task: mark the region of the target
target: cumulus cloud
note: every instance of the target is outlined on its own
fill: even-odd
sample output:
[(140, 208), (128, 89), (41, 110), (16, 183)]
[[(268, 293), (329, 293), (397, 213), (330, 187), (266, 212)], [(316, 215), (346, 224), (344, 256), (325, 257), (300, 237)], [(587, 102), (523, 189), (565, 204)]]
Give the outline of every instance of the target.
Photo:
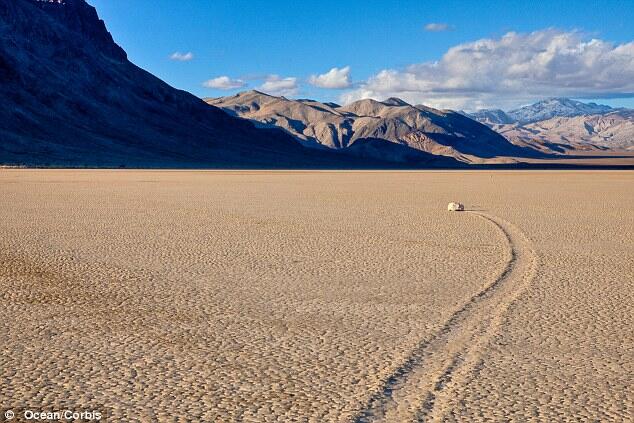
[(497, 39), (483, 39), (458, 45), (449, 49), (438, 61), (413, 64), (401, 70), (386, 69), (369, 78), (357, 89), (343, 94), (340, 100), (345, 103), (362, 98), (383, 98), (398, 96), (409, 102), (428, 104), (435, 107), (476, 109), (483, 107), (512, 107), (545, 97), (564, 96), (583, 98), (629, 97), (634, 95), (634, 42), (616, 45), (599, 39), (588, 39), (581, 33), (547, 29), (525, 34), (511, 32)]
[(203, 82), (203, 87), (225, 90), (235, 89), (244, 87), (247, 83), (240, 79), (233, 79), (227, 76), (220, 76)]
[(317, 87), (333, 89), (342, 89), (351, 87), (350, 69), (350, 65), (339, 69), (335, 67), (323, 74), (310, 76), (309, 83)]
[(440, 32), (449, 31), (453, 29), (454, 28), (450, 25), (446, 23), (429, 23), (424, 26), (425, 30), (429, 32)]
[(298, 83), (296, 77), (290, 77), (282, 78), (277, 75), (268, 75), (266, 78), (264, 83), (258, 88), (259, 90), (269, 94), (281, 96), (290, 96), (298, 94)]
[(183, 62), (187, 61), (191, 61), (194, 57), (193, 53), (191, 52), (181, 53), (183, 52), (175, 52), (170, 55), (170, 60), (177, 61), (183, 61)]

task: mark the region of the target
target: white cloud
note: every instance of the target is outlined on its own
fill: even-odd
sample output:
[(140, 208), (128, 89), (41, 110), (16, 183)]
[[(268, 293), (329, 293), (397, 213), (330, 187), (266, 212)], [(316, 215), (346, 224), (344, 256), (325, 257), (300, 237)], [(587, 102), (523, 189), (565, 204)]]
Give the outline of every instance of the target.
[(266, 77), (266, 78), (264, 83), (258, 88), (259, 90), (269, 94), (281, 96), (290, 96), (298, 94), (298, 85), (296, 77), (290, 77), (282, 78), (277, 75), (270, 75)]
[(453, 30), (452, 26), (446, 23), (429, 23), (424, 26), (425, 30), (429, 32), (441, 32)]
[(174, 53), (170, 55), (170, 60), (177, 61), (183, 61), (183, 62), (187, 61), (191, 61), (194, 57), (193, 53), (191, 52), (182, 53), (180, 52), (174, 52)]
[(309, 79), (309, 83), (317, 87), (333, 89), (339, 89), (348, 88), (351, 86), (350, 69), (350, 65), (339, 69), (335, 67), (331, 69), (326, 73), (319, 75), (312, 75)]
[(578, 32), (566, 32), (553, 29), (546, 29), (527, 34), (509, 33), (497, 39), (483, 39), (450, 48), (439, 61), (414, 64), (400, 70), (386, 69), (371, 77), (357, 89), (343, 94), (340, 101), (347, 102), (362, 98), (383, 98), (398, 96), (409, 102), (428, 104), (435, 107), (475, 109), (481, 107), (512, 107), (545, 97), (564, 96), (580, 98), (625, 97), (634, 95), (634, 42), (617, 45), (598, 39), (588, 39)]
[(240, 79), (232, 79), (227, 76), (221, 76), (205, 81), (203, 84), (204, 87), (211, 88), (226, 90), (241, 88), (245, 86), (247, 83)]

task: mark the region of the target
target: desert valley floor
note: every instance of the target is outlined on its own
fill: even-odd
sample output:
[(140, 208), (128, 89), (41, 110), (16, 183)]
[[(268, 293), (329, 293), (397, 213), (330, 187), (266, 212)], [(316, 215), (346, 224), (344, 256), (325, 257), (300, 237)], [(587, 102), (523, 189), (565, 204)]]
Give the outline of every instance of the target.
[[(309, 422), (428, 421), (632, 421), (634, 407), (634, 171), (273, 172), (1, 170), (0, 183), (0, 408), (49, 408), (100, 409), (110, 421), (305, 421)], [(449, 201), (464, 201), (467, 212), (446, 212)]]

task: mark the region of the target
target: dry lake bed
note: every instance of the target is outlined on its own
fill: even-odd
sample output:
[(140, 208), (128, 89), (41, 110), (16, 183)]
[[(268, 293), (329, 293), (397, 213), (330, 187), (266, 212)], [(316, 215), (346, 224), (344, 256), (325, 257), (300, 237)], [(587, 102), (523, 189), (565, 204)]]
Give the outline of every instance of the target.
[[(108, 421), (302, 422), (441, 421), (633, 421), (634, 404), (634, 171), (310, 172), (0, 170), (0, 409), (99, 409)], [(467, 212), (447, 212), (449, 201), (464, 202)]]

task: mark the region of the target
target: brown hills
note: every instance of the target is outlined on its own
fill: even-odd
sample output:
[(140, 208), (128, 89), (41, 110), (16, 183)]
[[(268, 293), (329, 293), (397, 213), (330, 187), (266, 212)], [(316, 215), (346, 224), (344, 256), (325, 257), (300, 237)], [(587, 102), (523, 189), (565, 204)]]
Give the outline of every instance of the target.
[[(354, 154), (362, 153), (378, 157), (385, 157), (385, 150), (391, 144), (402, 147), (400, 160), (408, 155), (424, 153), (450, 157), (465, 162), (479, 163), (499, 160), (500, 156), (534, 157), (537, 153), (529, 148), (517, 147), (488, 127), (458, 113), (448, 110), (439, 110), (420, 105), (411, 105), (397, 98), (391, 98), (382, 102), (369, 99), (360, 100), (345, 106), (303, 99), (295, 100), (270, 95), (257, 91), (246, 91), (232, 96), (206, 99), (207, 103), (221, 108), (230, 114), (248, 119), (260, 127), (269, 128), (278, 127), (283, 129), (304, 146), (320, 149), (331, 149), (348, 151)], [(374, 142), (372, 152), (368, 147), (368, 141)], [(390, 156), (393, 161), (400, 157)]]

